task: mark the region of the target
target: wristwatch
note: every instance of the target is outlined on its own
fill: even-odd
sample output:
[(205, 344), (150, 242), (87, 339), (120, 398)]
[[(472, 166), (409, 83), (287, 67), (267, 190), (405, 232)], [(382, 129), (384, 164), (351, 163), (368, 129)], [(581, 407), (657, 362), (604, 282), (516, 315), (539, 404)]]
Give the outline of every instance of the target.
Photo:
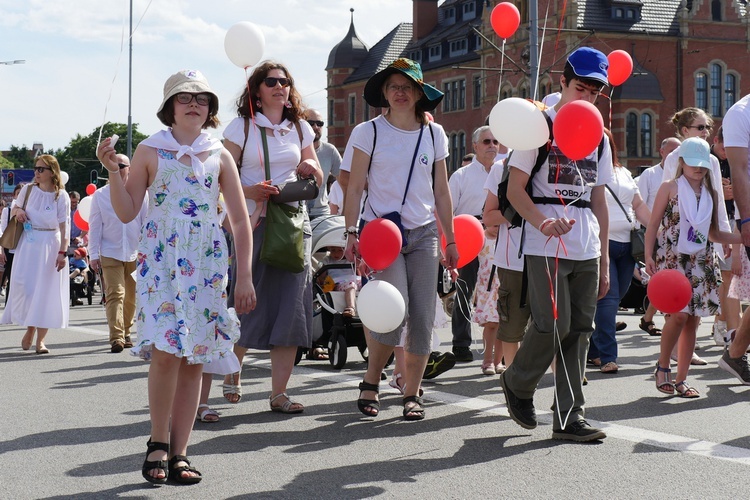
[(345, 237), (348, 237), (348, 235), (355, 235), (355, 237), (358, 233), (358, 231), (356, 227), (354, 226), (349, 226), (345, 231)]

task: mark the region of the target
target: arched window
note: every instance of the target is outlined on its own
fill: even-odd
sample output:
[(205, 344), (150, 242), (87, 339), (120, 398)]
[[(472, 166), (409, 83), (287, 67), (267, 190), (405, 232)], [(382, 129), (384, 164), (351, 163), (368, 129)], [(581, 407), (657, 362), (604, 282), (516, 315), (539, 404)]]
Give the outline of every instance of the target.
[(725, 112), (735, 103), (737, 99), (736, 80), (736, 76), (732, 74), (726, 74), (725, 79), (724, 95), (725, 101), (724, 106)]
[(695, 84), (696, 100), (696, 107), (705, 110), (703, 111), (708, 111), (707, 81), (707, 76), (705, 72), (700, 72), (696, 74)]
[(718, 64), (711, 64), (710, 69), (711, 74), (710, 81), (710, 112), (712, 116), (722, 116), (722, 67)]
[(449, 168), (450, 172), (454, 172), (460, 165), (460, 161), (462, 157), (462, 155), (459, 156), (459, 138), (458, 134), (452, 133), (449, 138), (450, 142), (449, 160), (450, 160)]
[(654, 120), (653, 115), (647, 112), (629, 112), (626, 116), (626, 139), (625, 149), (627, 157), (636, 157), (649, 158), (653, 156), (654, 147), (653, 142), (653, 138), (654, 134), (653, 127)]
[(458, 154), (456, 155), (457, 169), (461, 163), (461, 159), (465, 156), (466, 152), (466, 135), (463, 131), (458, 134)]
[(722, 0), (711, 0), (711, 5), (712, 21), (722, 21)]
[(638, 126), (638, 118), (635, 112), (627, 113), (626, 122), (626, 152), (628, 157), (636, 157), (638, 150), (637, 146), (638, 140), (638, 136), (637, 132)]

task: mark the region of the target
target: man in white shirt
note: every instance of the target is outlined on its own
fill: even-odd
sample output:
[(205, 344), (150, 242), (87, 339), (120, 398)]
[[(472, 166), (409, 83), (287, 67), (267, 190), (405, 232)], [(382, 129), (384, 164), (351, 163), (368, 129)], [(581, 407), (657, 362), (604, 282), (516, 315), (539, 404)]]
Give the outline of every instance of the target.
[[(729, 109), (726, 114), (722, 125), (726, 155), (730, 165), (734, 198), (739, 214), (734, 216), (740, 220), (739, 224), (745, 250), (750, 257), (750, 103), (750, 95), (746, 95)], [(750, 385), (750, 370), (745, 353), (750, 343), (750, 314), (746, 313), (742, 317), (740, 325), (734, 332), (730, 331), (726, 335), (731, 339), (734, 335), (734, 341), (726, 348), (719, 362), (719, 367), (738, 378), (743, 385)]]
[[(547, 158), (534, 178), (530, 177), (540, 150), (514, 151), (509, 160), (508, 200), (525, 221), (523, 251), (528, 282), (528, 295), (532, 319), (512, 365), (501, 376), (501, 383), (510, 417), (523, 428), (534, 429), (537, 423), (533, 399), (538, 384), (553, 362), (555, 370), (555, 396), (553, 407), (552, 438), (581, 442), (605, 439), (606, 433), (589, 425), (584, 418), (584, 398), (582, 387), (588, 343), (594, 329), (594, 315), (598, 299), (605, 296), (609, 290), (608, 212), (604, 186), (613, 179), (612, 159), (608, 138), (604, 135), (601, 149), (596, 148), (585, 158), (573, 162), (553, 142)], [(570, 54), (561, 77), (561, 100), (547, 114), (553, 122), (561, 108), (570, 102), (581, 100), (593, 103), (607, 83), (608, 60), (602, 52), (583, 46)], [(527, 191), (528, 182), (532, 184), (531, 196)]]
[[(136, 308), (136, 282), (132, 274), (136, 268), (137, 251), (140, 233), (147, 207), (147, 198), (145, 198), (139, 214), (134, 220), (126, 224), (122, 223), (115, 213), (111, 201), (109, 184), (93, 193), (89, 221), (89, 242), (90, 266), (94, 272), (102, 271), (106, 303), (106, 313), (109, 330), (109, 339), (112, 353), (118, 353), (133, 346), (131, 339), (131, 329), (134, 323)], [(131, 163), (126, 155), (117, 154), (120, 169), (119, 174), (126, 183)]]
[[(485, 197), (483, 189), (489, 173), (498, 153), (507, 153), (507, 149), (496, 140), (488, 126), (481, 126), (473, 132), (472, 143), (475, 156), (469, 165), (459, 168), (449, 179), (454, 216), (468, 214), (481, 219)], [(451, 319), (453, 339), (453, 353), (457, 361), (468, 362), (473, 360), (471, 349), (471, 313), (474, 290), (476, 286), (479, 261), (477, 257), (459, 270)]]

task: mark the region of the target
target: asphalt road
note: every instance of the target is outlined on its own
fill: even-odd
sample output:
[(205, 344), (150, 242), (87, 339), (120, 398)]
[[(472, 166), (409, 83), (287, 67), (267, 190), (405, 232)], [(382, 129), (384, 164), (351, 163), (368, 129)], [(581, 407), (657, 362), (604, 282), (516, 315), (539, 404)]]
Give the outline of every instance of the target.
[[(382, 382), (382, 408), (379, 418), (366, 418), (356, 410), (357, 387), (365, 366), (354, 347), (344, 370), (334, 371), (327, 362), (303, 360), (295, 370), (289, 392), (307, 407), (303, 415), (285, 416), (268, 411), (270, 365), (267, 353), (250, 351), (242, 377), (245, 395), (239, 405), (230, 405), (222, 398), (219, 378), (213, 384), (211, 403), (222, 415), (219, 424), (196, 423), (189, 452), (195, 466), (205, 474), (200, 485), (151, 487), (139, 474), (149, 432), (146, 390), (147, 364), (125, 353), (110, 354), (102, 305), (73, 307), (69, 329), (49, 331), (49, 356), (20, 350), (21, 328), (5, 325), (0, 327), (0, 390), (2, 394), (2, 442), (0, 446), (0, 498), (306, 498), (348, 499), (371, 498), (746, 498), (750, 469), (749, 406), (750, 387), (742, 387), (716, 366), (722, 350), (709, 341), (710, 319), (699, 329), (700, 353), (710, 365), (691, 369), (690, 381), (703, 393), (698, 400), (686, 400), (662, 395), (655, 390), (652, 374), (659, 342), (637, 329), (638, 318), (630, 313), (619, 316), (630, 326), (619, 335), (621, 372), (606, 376), (592, 369), (588, 374), (587, 418), (610, 435), (601, 443), (580, 444), (551, 441), (552, 373), (545, 375), (535, 399), (541, 423), (536, 430), (526, 431), (508, 419), (497, 377), (481, 375), (479, 345), (473, 363), (464, 363), (426, 384), (427, 418), (421, 422), (403, 422), (399, 394)], [(450, 343), (450, 330), (438, 331), (445, 350)]]

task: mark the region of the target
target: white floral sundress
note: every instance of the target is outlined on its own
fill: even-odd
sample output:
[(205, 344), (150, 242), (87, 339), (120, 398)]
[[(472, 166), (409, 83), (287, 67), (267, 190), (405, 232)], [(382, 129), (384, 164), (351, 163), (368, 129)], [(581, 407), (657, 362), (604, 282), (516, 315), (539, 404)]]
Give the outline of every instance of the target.
[(198, 177), (191, 166), (179, 162), (173, 152), (157, 149), (158, 167), (155, 179), (149, 189), (149, 208), (142, 231), (137, 260), (137, 329), (140, 340), (130, 353), (149, 361), (153, 348), (184, 358), (191, 364), (223, 360), (232, 355), (233, 345), (239, 337), (239, 321), (233, 309), (227, 309), (228, 249), (221, 229), (218, 211), (219, 187), (218, 183), (221, 149), (212, 150), (204, 165), (205, 172)]

